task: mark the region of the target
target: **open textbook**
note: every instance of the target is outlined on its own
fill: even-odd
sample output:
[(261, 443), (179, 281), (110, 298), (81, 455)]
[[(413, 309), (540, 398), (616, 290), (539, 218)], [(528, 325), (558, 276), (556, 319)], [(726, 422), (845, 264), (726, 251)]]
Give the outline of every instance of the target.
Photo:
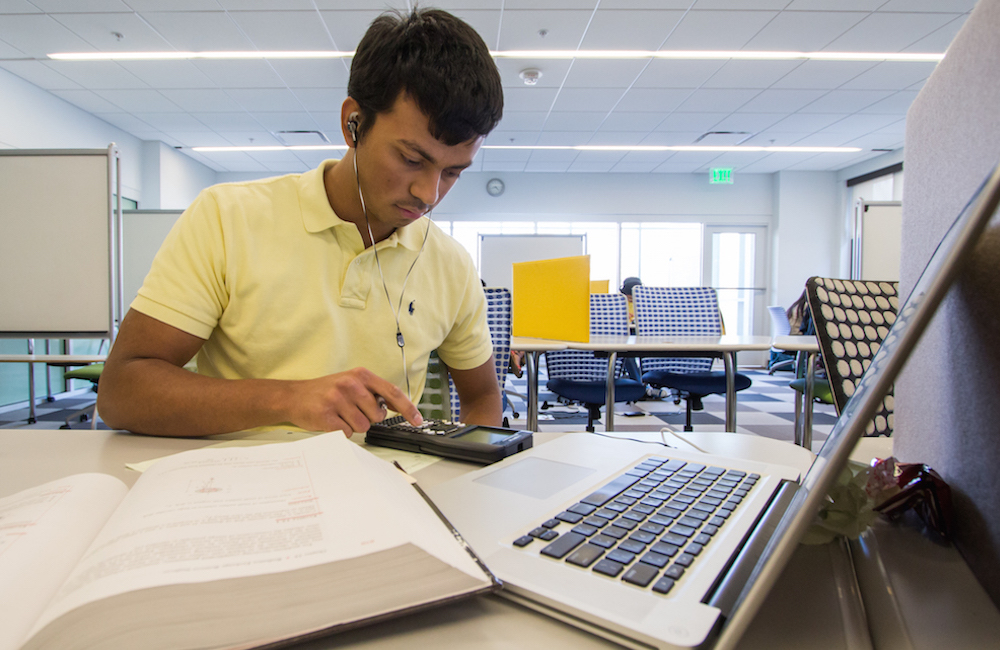
[(147, 470), (130, 491), (119, 479), (101, 474), (78, 474), (0, 499), (0, 650), (100, 648), (249, 648), (282, 643), (361, 624), (494, 588), (495, 581), (403, 473), (335, 432), (291, 443), (253, 447), (193, 450), (163, 459)]

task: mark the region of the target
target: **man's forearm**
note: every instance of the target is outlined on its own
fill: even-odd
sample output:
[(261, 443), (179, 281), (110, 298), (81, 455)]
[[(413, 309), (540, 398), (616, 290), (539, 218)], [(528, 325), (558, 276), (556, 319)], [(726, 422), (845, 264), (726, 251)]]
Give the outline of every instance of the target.
[(205, 377), (158, 359), (131, 359), (104, 371), (99, 385), (98, 408), (102, 419), (113, 428), (154, 435), (191, 437), (238, 431), (287, 421), (284, 395), (292, 390), (291, 383), (275, 380), (228, 380)]

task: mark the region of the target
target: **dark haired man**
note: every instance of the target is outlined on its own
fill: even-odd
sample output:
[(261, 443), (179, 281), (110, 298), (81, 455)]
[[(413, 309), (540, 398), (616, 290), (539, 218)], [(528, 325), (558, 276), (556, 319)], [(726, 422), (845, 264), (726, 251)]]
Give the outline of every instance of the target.
[[(168, 236), (122, 326), (102, 374), (98, 409), (109, 426), (157, 435), (194, 436), (265, 427), (362, 432), (392, 409), (417, 424), (421, 418), (414, 404), (422, 392), (429, 352), (434, 349), (450, 368), (461, 400), (463, 421), (499, 425), (501, 397), (494, 367), (484, 295), (471, 259), (456, 242), (442, 233), (426, 215), (455, 184), (503, 113), (499, 72), (480, 37), (465, 23), (441, 10), (418, 10), (408, 15), (393, 13), (376, 18), (356, 50), (340, 125), (349, 148), (341, 161), (327, 161), (311, 172), (252, 182), (217, 185), (202, 192)], [(198, 375), (182, 368), (197, 353)]]

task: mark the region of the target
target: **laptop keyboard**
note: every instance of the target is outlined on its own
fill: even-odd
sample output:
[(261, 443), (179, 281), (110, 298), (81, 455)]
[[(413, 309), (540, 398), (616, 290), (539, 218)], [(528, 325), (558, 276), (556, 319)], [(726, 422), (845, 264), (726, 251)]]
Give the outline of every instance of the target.
[(760, 478), (758, 474), (656, 457), (650, 457), (512, 543), (516, 548), (545, 542), (541, 555), (584, 568), (662, 594), (667, 594), (698, 558)]

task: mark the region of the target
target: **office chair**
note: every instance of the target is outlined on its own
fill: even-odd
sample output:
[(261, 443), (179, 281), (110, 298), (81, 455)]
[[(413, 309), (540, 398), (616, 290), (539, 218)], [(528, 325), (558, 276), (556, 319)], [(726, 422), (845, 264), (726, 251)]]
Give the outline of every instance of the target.
[[(566, 400), (583, 403), (588, 413), (587, 431), (594, 432), (594, 421), (600, 418), (600, 408), (605, 405), (607, 388), (608, 359), (595, 356), (592, 351), (568, 351), (547, 352), (545, 356), (548, 378), (546, 388)], [(627, 300), (623, 294), (590, 294), (590, 335), (629, 335)], [(628, 366), (619, 358), (615, 364), (615, 402), (634, 402), (645, 394), (645, 387), (638, 378), (626, 377), (623, 369)], [(614, 418), (613, 405), (606, 408), (606, 417)]]
[[(490, 331), (494, 354), (494, 363), (501, 392), (503, 392), (509, 362), (511, 323), (511, 292), (505, 288), (488, 287), (483, 289), (487, 300), (487, 321)], [(438, 357), (436, 353), (432, 353), (428, 366), (428, 375), (423, 394), (418, 402), (418, 409), (424, 417), (460, 421), (460, 400), (445, 366)]]
[[(898, 308), (898, 282), (853, 280), (812, 277), (806, 281), (808, 301), (835, 407), (839, 417), (856, 388), (859, 380), (872, 361), (889, 329), (895, 321)], [(893, 428), (893, 390), (889, 390), (867, 429), (865, 436), (891, 436)]]
[[(93, 390), (97, 392), (100, 377), (104, 367), (104, 363), (94, 363), (64, 372), (64, 379), (76, 379), (90, 381), (93, 386)], [(78, 418), (82, 421), (91, 420), (91, 428), (96, 430), (97, 416), (97, 404), (95, 399), (93, 403), (69, 415), (65, 419), (65, 424), (60, 426), (60, 429), (72, 429), (70, 421)]]
[[(769, 306), (768, 309), (772, 324), (772, 337), (785, 336), (791, 334), (791, 326), (785, 309), (780, 306)], [(795, 366), (795, 360), (794, 356), (782, 350), (772, 347), (770, 351), (770, 357), (768, 365), (768, 374), (773, 374), (779, 370), (793, 370)]]
[[(717, 295), (714, 289), (706, 287), (651, 287), (643, 285), (635, 287), (633, 291), (637, 335), (670, 336), (719, 336), (723, 333)], [(726, 372), (711, 370), (713, 359), (701, 357), (680, 357), (676, 358), (644, 357), (641, 361), (642, 381), (656, 388), (667, 388), (678, 392), (678, 399), (683, 398), (686, 402), (685, 431), (692, 431), (692, 410), (703, 410), (701, 399), (706, 395), (726, 393)], [(752, 382), (746, 375), (735, 373), (735, 389), (739, 391), (748, 388)]]

